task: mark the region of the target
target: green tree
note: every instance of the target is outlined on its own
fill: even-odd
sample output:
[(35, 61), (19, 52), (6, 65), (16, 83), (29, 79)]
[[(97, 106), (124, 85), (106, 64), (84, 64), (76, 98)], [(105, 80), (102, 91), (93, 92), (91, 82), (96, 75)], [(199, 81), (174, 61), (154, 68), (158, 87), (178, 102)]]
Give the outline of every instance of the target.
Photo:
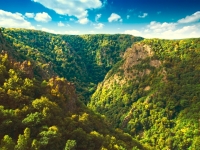
[(26, 150), (30, 149), (30, 141), (31, 143), (30, 138), (30, 129), (28, 128), (27, 127), (24, 131), (24, 135), (21, 135), (21, 133), (18, 137), (17, 144), (15, 147), (15, 150)]
[(63, 150), (75, 150), (76, 148), (76, 140), (67, 140), (65, 147), (65, 149)]
[(12, 139), (12, 138), (7, 135), (5, 135), (3, 139), (1, 141), (0, 149), (3, 150), (13, 150), (15, 146), (15, 144)]

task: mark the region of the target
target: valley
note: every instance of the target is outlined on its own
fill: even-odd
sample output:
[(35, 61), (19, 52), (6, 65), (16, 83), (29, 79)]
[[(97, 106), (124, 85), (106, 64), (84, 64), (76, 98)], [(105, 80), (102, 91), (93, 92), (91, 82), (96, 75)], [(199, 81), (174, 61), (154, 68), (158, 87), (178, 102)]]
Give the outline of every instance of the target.
[(193, 150), (199, 150), (200, 130), (199, 115), (200, 101), (200, 38), (195, 38), (175, 40), (153, 39), (146, 39), (124, 34), (117, 34), (111, 35), (105, 34), (83, 35), (59, 35), (40, 31), (14, 28), (0, 28), (0, 111), (1, 115), (0, 122), (0, 137), (1, 141), (0, 148), (7, 150), (13, 149), (17, 150), (30, 149), (49, 149), (73, 149), (82, 150), (87, 149), (130, 150), (145, 149), (180, 150), (184, 149)]

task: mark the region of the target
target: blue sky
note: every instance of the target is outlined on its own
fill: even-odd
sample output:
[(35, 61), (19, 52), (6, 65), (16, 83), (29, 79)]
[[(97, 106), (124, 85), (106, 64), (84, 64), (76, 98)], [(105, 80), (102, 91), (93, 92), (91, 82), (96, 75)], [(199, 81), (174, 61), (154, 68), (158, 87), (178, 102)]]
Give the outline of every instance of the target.
[(114, 34), (118, 33), (123, 34), (130, 34), (147, 38), (157, 38), (174, 39), (196, 37), (200, 37), (200, 0), (0, 0), (0, 27), (19, 28), (24, 28), (40, 30), (53, 33), (62, 34)]

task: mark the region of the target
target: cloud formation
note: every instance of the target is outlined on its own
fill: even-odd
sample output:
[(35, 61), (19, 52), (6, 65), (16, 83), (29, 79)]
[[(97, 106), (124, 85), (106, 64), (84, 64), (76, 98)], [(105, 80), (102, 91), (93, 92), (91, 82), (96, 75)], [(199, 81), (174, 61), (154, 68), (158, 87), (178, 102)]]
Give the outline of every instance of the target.
[(61, 27), (65, 26), (63, 22), (62, 24), (61, 20), (58, 24), (59, 27)]
[(141, 36), (142, 33), (140, 31), (136, 30), (132, 29), (134, 30), (127, 30), (123, 33), (126, 34), (130, 34), (136, 36)]
[(150, 22), (150, 23), (147, 27), (148, 29), (154, 31), (152, 32), (158, 33), (163, 32), (167, 30), (171, 30), (175, 29), (176, 25), (176, 23), (168, 23), (166, 22), (162, 23), (154, 21)]
[(104, 25), (103, 23), (96, 23), (98, 24), (94, 24), (96, 30), (97, 29), (101, 29), (105, 26)]
[(197, 12), (191, 15), (192, 16), (187, 16), (184, 18), (180, 19), (176, 22), (166, 22), (162, 23), (154, 21), (151, 21), (146, 27), (139, 31), (139, 30), (132, 29), (134, 30), (126, 30), (122, 33), (138, 36), (141, 36), (147, 38), (156, 38), (171, 39), (175, 39), (192, 38), (199, 37), (200, 33), (200, 23), (195, 23), (192, 25), (184, 25), (187, 23), (191, 23), (196, 22), (200, 20), (200, 11), (197, 11)]
[(102, 14), (97, 14), (95, 17), (95, 21), (98, 22), (98, 21), (101, 17)]
[(25, 16), (28, 18), (34, 18), (35, 14), (33, 13), (25, 13)]
[(119, 14), (113, 13), (112, 13), (110, 17), (108, 19), (109, 22), (119, 21), (122, 22), (122, 20), (121, 16), (117, 15)]
[(89, 20), (88, 18), (82, 18), (77, 21), (81, 24), (86, 24), (90, 21)]
[(31, 0), (33, 1), (41, 4), (47, 8), (53, 10), (58, 14), (63, 15), (74, 16), (79, 19), (78, 23), (84, 24), (89, 22), (87, 18), (88, 16), (88, 9), (94, 9), (101, 8), (103, 5), (101, 1), (101, 0), (67, 0)]
[(186, 16), (186, 17), (179, 20), (178, 19), (178, 23), (189, 23), (196, 22), (200, 20), (200, 11), (198, 11), (196, 12), (190, 16)]
[(45, 32), (57, 34), (58, 33), (54, 30), (46, 28), (44, 28), (40, 29)]
[(138, 17), (140, 18), (144, 18), (148, 16), (148, 13), (143, 13), (143, 15), (139, 15)]
[(131, 18), (130, 17), (130, 15), (127, 15), (127, 19)]
[(48, 22), (52, 20), (52, 19), (49, 15), (48, 13), (44, 12), (40, 13), (37, 13), (34, 18), (36, 21), (41, 22)]
[(155, 38), (172, 39), (177, 39), (190, 38), (199, 37), (200, 33), (200, 24), (198, 24), (187, 26), (181, 26), (177, 23), (162, 23), (153, 21), (143, 29), (139, 31), (139, 30), (132, 29), (134, 30), (127, 30), (123, 32), (126, 34), (130, 34), (136, 36), (141, 36), (147, 38)]
[(31, 25), (31, 23), (26, 20), (25, 20), (24, 16), (20, 13), (12, 13), (7, 11), (1, 10), (0, 11), (0, 26), (3, 27), (16, 28), (20, 28), (35, 29), (35, 27)]
[(56, 31), (52, 29), (46, 28), (41, 28), (42, 31), (51, 33), (56, 34), (63, 34), (76, 35), (80, 34), (80, 31), (76, 30), (72, 30), (61, 32), (63, 31)]
[(75, 35), (79, 35), (80, 33), (80, 31), (76, 30), (71, 30), (67, 31), (63, 34)]

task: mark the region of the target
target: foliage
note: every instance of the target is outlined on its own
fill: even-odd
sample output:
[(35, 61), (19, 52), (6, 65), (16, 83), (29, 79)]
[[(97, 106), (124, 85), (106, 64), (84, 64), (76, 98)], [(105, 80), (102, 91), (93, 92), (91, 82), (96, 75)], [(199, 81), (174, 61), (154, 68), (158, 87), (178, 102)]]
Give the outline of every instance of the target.
[[(199, 66), (200, 60), (200, 39), (169, 40), (153, 39), (146, 39), (132, 46), (132, 50), (127, 50), (124, 55), (123, 59), (110, 70), (103, 82), (99, 84), (97, 89), (93, 95), (91, 101), (88, 105), (93, 110), (106, 116), (111, 124), (116, 128), (120, 128), (129, 133), (144, 144), (146, 144), (156, 149), (199, 149), (198, 145), (196, 141), (200, 135), (199, 130), (199, 120), (200, 116), (198, 111), (200, 106), (199, 100), (200, 94), (200, 85), (199, 78), (200, 70)], [(144, 49), (148, 46), (150, 49)]]
[[(104, 35), (106, 34), (98, 35), (57, 35), (39, 31), (32, 30), (16, 29), (11, 29), (1, 28), (2, 32), (6, 39), (12, 46), (17, 51), (10, 53), (20, 60), (29, 60), (34, 61), (36, 65), (44, 70), (41, 75), (41, 71), (36, 70), (34, 71), (35, 75), (41, 76), (49, 76), (49, 77), (53, 74), (66, 78), (70, 81), (75, 83), (77, 91), (81, 99), (86, 103), (92, 93), (95, 89), (98, 82), (102, 81), (107, 72), (116, 62), (120, 60), (123, 54), (127, 47), (130, 47), (133, 42), (138, 41), (144, 39), (140, 37), (134, 37), (130, 35)], [(94, 90), (88, 90), (92, 88)]]
[[(0, 54), (0, 80), (0, 142), (0, 149), (7, 150), (52, 150), (75, 149), (79, 150), (94, 149), (120, 149), (118, 148), (130, 149), (136, 146), (145, 149), (141, 144), (130, 137), (130, 135), (124, 134), (113, 130), (101, 115), (98, 115), (89, 110), (77, 97), (74, 84), (68, 81), (64, 77), (59, 77), (44, 70), (42, 62), (38, 61), (24, 55), (20, 49), (20, 47), (11, 49), (10, 48), (0, 32), (0, 41), (4, 41), (0, 45), (1, 48), (5, 48)], [(19, 35), (17, 31), (38, 33), (36, 31), (16, 30), (10, 30), (14, 36), (8, 38), (14, 40), (14, 37)], [(16, 56), (13, 50), (19, 51), (19, 56), (23, 54), (24, 58)], [(28, 37), (23, 36), (27, 41)], [(42, 35), (41, 39), (46, 37)], [(127, 143), (126, 139), (130, 139)], [(37, 43), (39, 48), (40, 43)], [(40, 32), (42, 34), (49, 34)], [(13, 51), (12, 55), (9, 53)], [(29, 58), (28, 61), (24, 59)]]
[[(169, 40), (155, 39), (146, 39), (125, 35), (57, 35), (39, 31), (19, 29), (9, 29), (1, 28), (0, 37), (0, 86), (0, 149), (12, 149), (51, 150), (58, 149), (96, 149), (175, 149), (179, 150), (186, 149), (190, 150), (199, 149), (199, 131), (200, 83), (199, 79), (200, 71), (200, 39)], [(82, 102), (87, 103), (87, 108)]]
[(74, 150), (76, 146), (76, 141), (74, 140), (67, 140), (65, 148), (65, 150)]

